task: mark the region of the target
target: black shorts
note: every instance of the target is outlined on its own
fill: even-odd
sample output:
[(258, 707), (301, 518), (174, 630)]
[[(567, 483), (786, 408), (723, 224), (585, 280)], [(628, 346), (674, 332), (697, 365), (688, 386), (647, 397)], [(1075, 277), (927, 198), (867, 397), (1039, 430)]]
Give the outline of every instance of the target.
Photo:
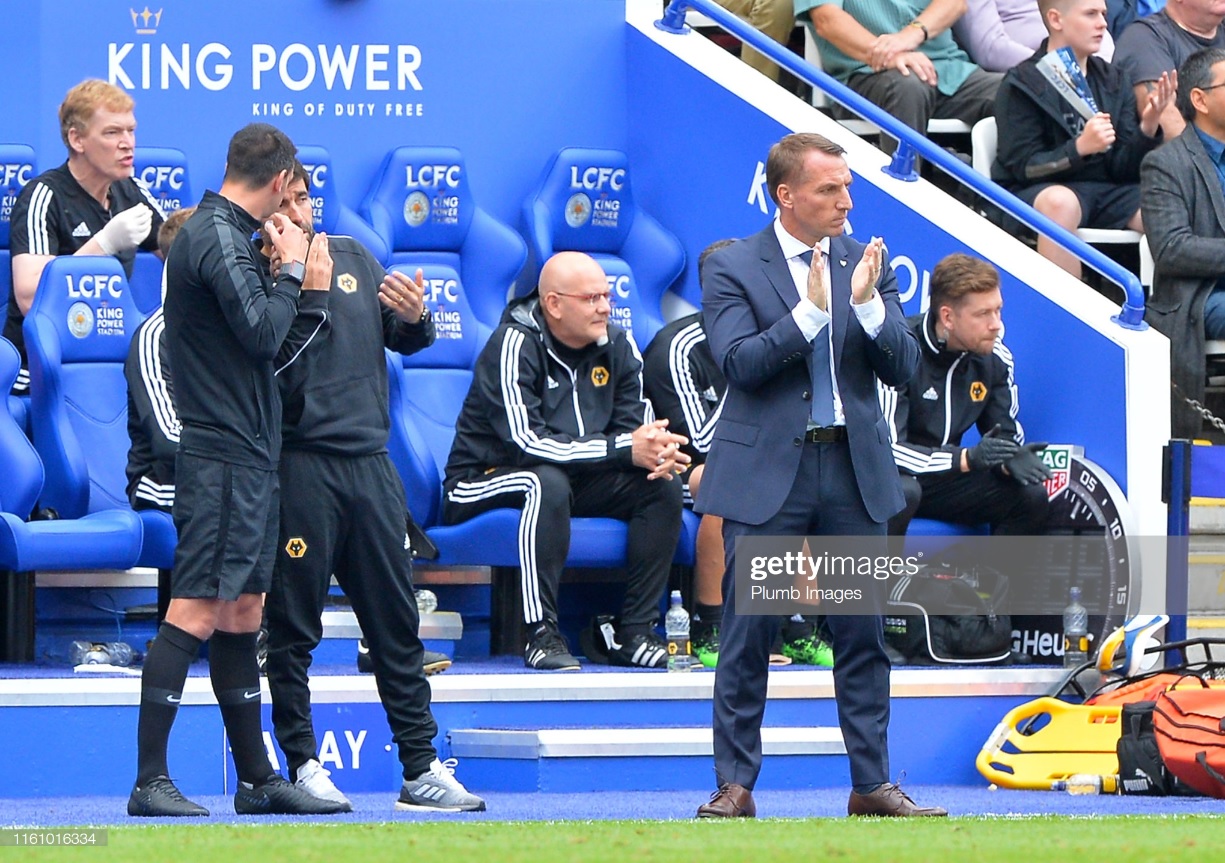
[(243, 594), (264, 594), (270, 587), (278, 537), (279, 513), (279, 484), (277, 472), (179, 453), (176, 462), (176, 492), (174, 519), (178, 535), (170, 592), (173, 598), (217, 598), (233, 602)]
[(1057, 183), (1045, 183), (1024, 187), (1015, 192), (1016, 196), (1031, 206), (1040, 192), (1051, 186), (1063, 186), (1069, 188), (1078, 198), (1082, 213), (1079, 227), (1103, 229), (1126, 229), (1128, 223), (1140, 209), (1140, 189), (1138, 183), (1117, 183), (1093, 181), (1078, 182), (1070, 181)]

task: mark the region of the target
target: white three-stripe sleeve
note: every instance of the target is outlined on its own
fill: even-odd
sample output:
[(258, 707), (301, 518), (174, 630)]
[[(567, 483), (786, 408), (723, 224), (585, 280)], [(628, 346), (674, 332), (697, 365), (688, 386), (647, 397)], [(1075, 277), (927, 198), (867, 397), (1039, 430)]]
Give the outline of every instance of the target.
[(57, 239), (49, 224), (49, 215), (54, 193), (51, 187), (41, 182), (37, 182), (31, 194), (26, 217), (27, 248), (30, 254), (48, 256), (56, 255), (59, 251)]
[(617, 435), (615, 445), (619, 448), (630, 445), (628, 438), (635, 429), (656, 419), (653, 405), (645, 394), (642, 357), (631, 333), (627, 331), (621, 357), (614, 357), (618, 378), (616, 382), (615, 401), (609, 428), (622, 433)]
[(171, 444), (177, 446), (180, 437), (181, 425), (173, 402), (171, 384), (168, 371), (163, 362), (162, 344), (165, 325), (160, 308), (139, 332), (138, 354), (141, 376), (150, 406), (151, 414), (162, 437)]
[(723, 399), (708, 413), (706, 400), (699, 386), (694, 380), (691, 359), (693, 348), (706, 340), (706, 335), (700, 322), (696, 321), (678, 332), (669, 345), (669, 370), (691, 440), (691, 444), (700, 452), (708, 452), (713, 439), (713, 432), (723, 406)]
[(1024, 431), (1018, 419), (1019, 407), (1018, 392), (1014, 375), (1015, 369), (1013, 355), (1001, 340), (997, 340), (992, 353), (1004, 364), (1006, 385), (1003, 387), (995, 386), (989, 395), (990, 403), (979, 422), (980, 431), (989, 429), (998, 422), (1001, 426), (1001, 430), (1006, 434), (1010, 431), (1016, 442), (1022, 446), (1025, 442)]
[(530, 382), (539, 375), (547, 375), (547, 370), (534, 371), (530, 366), (529, 351), (524, 350), (526, 334), (515, 327), (504, 327), (499, 358), (498, 381), (499, 393), (485, 392), (494, 407), (491, 416), (496, 430), (523, 453), (522, 463), (544, 462), (553, 463), (590, 463), (605, 460), (610, 456), (609, 439), (602, 434), (577, 439), (569, 435), (552, 432), (547, 428), (540, 410), (541, 398), (531, 389)]
[(908, 474), (921, 474), (947, 472), (953, 469), (953, 451), (926, 447), (906, 441), (909, 409), (907, 395), (892, 387), (878, 382), (878, 397), (884, 417), (889, 427), (892, 444), (893, 457), (899, 469)]

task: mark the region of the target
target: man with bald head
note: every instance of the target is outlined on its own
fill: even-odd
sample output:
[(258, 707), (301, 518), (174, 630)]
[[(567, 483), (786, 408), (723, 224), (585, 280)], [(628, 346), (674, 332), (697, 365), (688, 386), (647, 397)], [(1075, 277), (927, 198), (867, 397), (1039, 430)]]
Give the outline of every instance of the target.
[(524, 664), (539, 670), (578, 670), (579, 665), (558, 628), (557, 591), (570, 544), (569, 517), (607, 516), (629, 522), (627, 593), (618, 619), (605, 634), (608, 663), (660, 669), (668, 653), (654, 628), (681, 525), (682, 483), (671, 481), (691, 460), (680, 448), (687, 438), (667, 431), (667, 420), (656, 420), (642, 387), (642, 359), (629, 333), (609, 323), (611, 297), (605, 273), (592, 257), (578, 252), (560, 252), (544, 263), (536, 292), (510, 304), (477, 361), (473, 381), (458, 418), (444, 483), (443, 522), (454, 525), (496, 508), (520, 508), (519, 548), (526, 641)]

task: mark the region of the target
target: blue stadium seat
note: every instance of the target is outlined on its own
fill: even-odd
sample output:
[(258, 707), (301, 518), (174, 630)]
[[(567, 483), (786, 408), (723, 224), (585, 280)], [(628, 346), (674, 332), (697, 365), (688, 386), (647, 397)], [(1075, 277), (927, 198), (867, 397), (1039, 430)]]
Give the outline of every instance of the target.
[(43, 272), (33, 307), (23, 324), (31, 377), (31, 407), (35, 444), (46, 470), (46, 482), (41, 501), (67, 518), (79, 518), (87, 514), (112, 509), (128, 509), (125, 470), (129, 441), (126, 425), (126, 384), (124, 366), (131, 336), (143, 318), (137, 308), (119, 262), (111, 257), (61, 256), (50, 262)]
[[(665, 290), (671, 287), (684, 270), (685, 254), (679, 240), (635, 204), (627, 156), (621, 151), (605, 149), (565, 148), (557, 153), (545, 171), (536, 191), (525, 201), (523, 213), (527, 237), (536, 270), (557, 251), (579, 251), (591, 254), (607, 273), (614, 300), (611, 320), (631, 332), (637, 345), (646, 346), (663, 324), (660, 302)], [(520, 283), (517, 292), (528, 294), (536, 285)]]
[(429, 263), (449, 266), (459, 274), (467, 295), (468, 304), (479, 319), (492, 328), (499, 320), (511, 289), (526, 260), (526, 246), (517, 233), (496, 220), (476, 204), (462, 153), (453, 147), (399, 147), (388, 154), (362, 207), (362, 214), (390, 249), (387, 265), (404, 264), (414, 267)]
[[(145, 186), (156, 200), (165, 218), (180, 208), (194, 206), (197, 200), (192, 191), (186, 156), (182, 151), (172, 148), (136, 147), (134, 155), (134, 178)], [(137, 251), (130, 286), (137, 307), (143, 315), (148, 315), (161, 304), (161, 284), (163, 264), (160, 258), (149, 252)]]
[(325, 148), (318, 146), (301, 146), (298, 150), (298, 158), (309, 175), (309, 185), (313, 208), (314, 230), (330, 234), (351, 236), (371, 251), (380, 262), (386, 265), (389, 257), (389, 247), (379, 235), (357, 213), (342, 202), (337, 187), (330, 154)]
[[(6, 310), (11, 292), (10, 216), (17, 197), (26, 184), (38, 175), (34, 151), (30, 146), (22, 144), (0, 144), (0, 310)], [(28, 397), (7, 396), (9, 385), (3, 392), (10, 413), (22, 429), (29, 433)]]

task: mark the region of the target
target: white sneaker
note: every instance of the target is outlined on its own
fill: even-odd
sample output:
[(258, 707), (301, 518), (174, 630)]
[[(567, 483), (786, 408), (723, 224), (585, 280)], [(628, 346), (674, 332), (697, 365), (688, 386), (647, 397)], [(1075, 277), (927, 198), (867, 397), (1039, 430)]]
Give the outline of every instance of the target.
[(446, 764), (435, 758), (427, 771), (415, 779), (404, 781), (395, 809), (410, 811), (442, 811), (446, 812), (485, 811), (486, 805), (483, 799), (470, 793), (453, 775), (455, 759), (448, 759)]
[(348, 799), (334, 784), (330, 779), (330, 771), (322, 767), (319, 761), (312, 759), (298, 768), (295, 785), (312, 796), (321, 799), (341, 804), (345, 807), (342, 811), (352, 811), (352, 804)]

